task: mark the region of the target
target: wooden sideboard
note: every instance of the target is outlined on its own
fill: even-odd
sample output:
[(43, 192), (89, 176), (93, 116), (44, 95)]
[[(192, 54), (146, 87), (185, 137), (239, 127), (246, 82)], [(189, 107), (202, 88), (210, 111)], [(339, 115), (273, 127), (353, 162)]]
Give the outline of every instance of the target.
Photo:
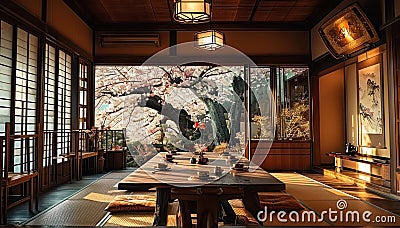
[[(263, 156), (267, 155), (264, 161), (260, 167), (268, 171), (289, 170), (311, 170), (311, 145), (310, 141), (274, 141), (271, 146), (271, 142), (260, 140), (251, 140), (251, 156)], [(256, 149), (259, 151), (254, 155)]]

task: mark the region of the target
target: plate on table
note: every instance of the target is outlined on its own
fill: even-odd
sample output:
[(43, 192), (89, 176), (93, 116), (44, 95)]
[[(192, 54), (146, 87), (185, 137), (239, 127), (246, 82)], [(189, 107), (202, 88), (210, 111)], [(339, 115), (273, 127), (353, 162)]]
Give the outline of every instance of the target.
[[(195, 151), (197, 152), (191, 152), (195, 155), (200, 155), (201, 152), (199, 152)], [(207, 152), (202, 152), (203, 155), (207, 154), (205, 153)]]
[(168, 171), (172, 169), (170, 167), (162, 168), (154, 167), (154, 170), (157, 171)]
[(239, 159), (235, 158), (230, 158), (229, 160), (229, 158), (225, 160), (230, 163), (235, 163), (239, 161)]
[(226, 151), (221, 154), (223, 156), (230, 156), (230, 153)]

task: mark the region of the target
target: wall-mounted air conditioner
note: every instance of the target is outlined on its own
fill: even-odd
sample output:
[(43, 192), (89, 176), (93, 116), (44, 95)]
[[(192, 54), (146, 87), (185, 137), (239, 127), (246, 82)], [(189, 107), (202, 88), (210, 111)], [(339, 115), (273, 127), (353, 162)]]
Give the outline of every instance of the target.
[(158, 47), (160, 44), (160, 39), (159, 34), (101, 34), (100, 37), (100, 43), (102, 47), (106, 47), (127, 46), (125, 45), (134, 46), (149, 46)]

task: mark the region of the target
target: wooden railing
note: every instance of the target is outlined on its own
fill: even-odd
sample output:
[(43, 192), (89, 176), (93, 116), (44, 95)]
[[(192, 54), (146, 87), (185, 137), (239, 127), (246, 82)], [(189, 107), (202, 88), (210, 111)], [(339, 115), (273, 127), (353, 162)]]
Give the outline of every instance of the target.
[(42, 188), (47, 187), (58, 184), (61, 182), (65, 182), (68, 178), (71, 183), (74, 174), (73, 171), (73, 158), (74, 156), (71, 152), (71, 131), (65, 131), (47, 130), (43, 132), (43, 151), (42, 156), (43, 160), (42, 165), (42, 171), (41, 176)]
[(107, 151), (107, 150), (111, 150), (115, 148), (115, 146), (126, 147), (126, 134), (125, 129), (121, 130), (96, 130), (98, 131), (100, 148), (102, 148)]
[(89, 163), (89, 159), (91, 162), (93, 167), (92, 168), (94, 173), (97, 173), (98, 169), (97, 164), (98, 166), (98, 157), (99, 153), (97, 145), (98, 138), (93, 134), (89, 131), (85, 130), (73, 130), (71, 136), (71, 141), (72, 145), (71, 154), (75, 160), (74, 173), (77, 181), (82, 179), (82, 177), (84, 168), (89, 169), (90, 164)]
[(103, 130), (93, 129), (91, 130), (76, 130), (72, 131), (72, 154), (74, 154), (76, 159), (76, 164), (74, 173), (76, 173), (77, 180), (81, 180), (84, 168), (86, 171), (94, 170), (94, 172), (102, 171), (104, 167), (109, 170), (116, 169), (121, 169), (126, 167), (126, 156), (127, 152), (125, 130)]
[(5, 126), (6, 131), (4, 137), (0, 137), (0, 166), (1, 170), (0, 181), (1, 188), (0, 195), (1, 207), (0, 205), (1, 217), (1, 224), (7, 224), (7, 211), (11, 208), (24, 202), (29, 201), (29, 210), (32, 212), (38, 210), (39, 177), (38, 172), (38, 134), (15, 135), (11, 135), (11, 127), (10, 123), (6, 123)]

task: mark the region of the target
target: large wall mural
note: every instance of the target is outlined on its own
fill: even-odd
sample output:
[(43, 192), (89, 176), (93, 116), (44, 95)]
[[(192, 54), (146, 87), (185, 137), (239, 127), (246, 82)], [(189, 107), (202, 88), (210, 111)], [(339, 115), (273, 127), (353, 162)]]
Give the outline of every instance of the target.
[(181, 150), (189, 151), (196, 150), (213, 150), (217, 147), (228, 147), (232, 151), (244, 151), (245, 112), (244, 67), (236, 66), (225, 67), (217, 66), (96, 66), (96, 91), (95, 96), (96, 104), (96, 126), (105, 129), (126, 129), (129, 150), (138, 154), (137, 163), (145, 162), (147, 158), (160, 151)]

